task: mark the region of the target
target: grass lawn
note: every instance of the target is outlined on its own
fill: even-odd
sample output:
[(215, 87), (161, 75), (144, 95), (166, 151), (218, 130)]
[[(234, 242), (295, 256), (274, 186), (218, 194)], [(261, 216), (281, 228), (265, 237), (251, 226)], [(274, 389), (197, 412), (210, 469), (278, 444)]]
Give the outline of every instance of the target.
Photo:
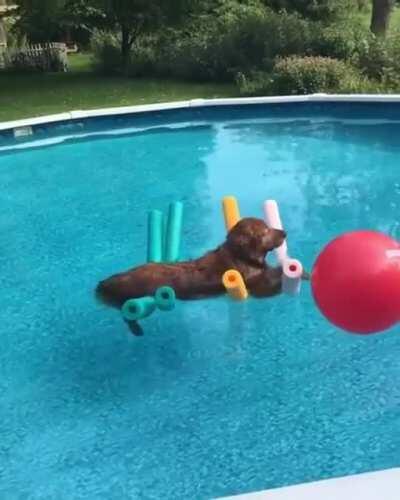
[(140, 104), (197, 98), (229, 97), (237, 95), (236, 86), (221, 84), (204, 84), (188, 83), (151, 79), (131, 79), (120, 77), (106, 77), (97, 75), (91, 71), (91, 63), (90, 56), (85, 54), (70, 55), (70, 71), (66, 73), (21, 75), (0, 73), (0, 122), (73, 110)]

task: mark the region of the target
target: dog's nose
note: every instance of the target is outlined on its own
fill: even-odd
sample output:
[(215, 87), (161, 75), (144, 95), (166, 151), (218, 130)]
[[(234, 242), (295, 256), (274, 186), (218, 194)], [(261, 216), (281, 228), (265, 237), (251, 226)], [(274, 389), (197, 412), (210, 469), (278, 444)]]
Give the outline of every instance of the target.
[(283, 240), (286, 239), (287, 235), (286, 231), (282, 230), (277, 230), (279, 234)]

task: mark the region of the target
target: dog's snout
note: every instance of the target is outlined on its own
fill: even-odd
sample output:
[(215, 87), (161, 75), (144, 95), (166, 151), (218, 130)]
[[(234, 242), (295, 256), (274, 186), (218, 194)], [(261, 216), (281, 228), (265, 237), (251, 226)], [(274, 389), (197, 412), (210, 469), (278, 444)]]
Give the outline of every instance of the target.
[(273, 238), (272, 236), (273, 243), (273, 247), (276, 248), (283, 244), (283, 243), (285, 240), (287, 235), (285, 231), (283, 230), (278, 229), (274, 229), (273, 232)]
[(279, 229), (272, 229), (272, 234), (274, 238), (278, 239), (282, 239), (282, 240), (286, 239), (287, 235), (286, 231)]

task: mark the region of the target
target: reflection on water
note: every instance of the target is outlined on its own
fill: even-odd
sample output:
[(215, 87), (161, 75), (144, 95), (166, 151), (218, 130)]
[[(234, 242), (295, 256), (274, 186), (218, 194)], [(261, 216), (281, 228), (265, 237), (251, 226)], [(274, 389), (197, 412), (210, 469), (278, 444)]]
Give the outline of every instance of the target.
[[(237, 193), (240, 185), (240, 199), (245, 215), (261, 215), (261, 202), (267, 198), (277, 198), (292, 241), (300, 241), (311, 238), (317, 227), (325, 227), (328, 219), (331, 234), (361, 228), (372, 228), (393, 234), (400, 198), (399, 171), (391, 166), (397, 163), (400, 152), (400, 143), (394, 139), (400, 132), (400, 124), (388, 127), (351, 125), (343, 123), (311, 123), (303, 120), (279, 124), (257, 124), (252, 127), (251, 122), (241, 125), (218, 128), (217, 140), (218, 146), (208, 158), (208, 177), (216, 207), (223, 193)], [(392, 188), (388, 197), (388, 188)]]

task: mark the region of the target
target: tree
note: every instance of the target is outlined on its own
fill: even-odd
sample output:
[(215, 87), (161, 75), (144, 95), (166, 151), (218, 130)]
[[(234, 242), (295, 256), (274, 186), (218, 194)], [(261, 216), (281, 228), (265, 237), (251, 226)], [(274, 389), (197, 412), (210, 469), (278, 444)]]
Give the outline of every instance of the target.
[(137, 38), (144, 34), (153, 32), (161, 27), (177, 23), (200, 1), (186, 0), (68, 0), (66, 7), (68, 22), (87, 29), (97, 28), (119, 32), (121, 40), (121, 53), (124, 66), (128, 63), (130, 51)]
[(17, 13), (17, 20), (15, 25), (15, 29), (27, 36), (30, 42), (47, 42), (56, 40), (60, 34), (62, 27), (63, 10), (65, 5), (65, 0), (19, 0), (15, 2), (18, 6)]
[(372, 0), (372, 13), (370, 29), (375, 35), (385, 36), (389, 25), (390, 14), (393, 6), (393, 0)]
[(175, 24), (200, 4), (202, 0), (15, 0), (18, 4), (18, 18), (17, 29), (28, 36), (30, 42), (41, 42), (58, 40), (71, 30), (76, 29), (91, 32), (96, 28), (116, 32), (120, 35), (121, 43), (121, 54), (125, 65), (128, 61), (130, 52), (133, 45), (139, 36), (156, 30), (162, 26)]

